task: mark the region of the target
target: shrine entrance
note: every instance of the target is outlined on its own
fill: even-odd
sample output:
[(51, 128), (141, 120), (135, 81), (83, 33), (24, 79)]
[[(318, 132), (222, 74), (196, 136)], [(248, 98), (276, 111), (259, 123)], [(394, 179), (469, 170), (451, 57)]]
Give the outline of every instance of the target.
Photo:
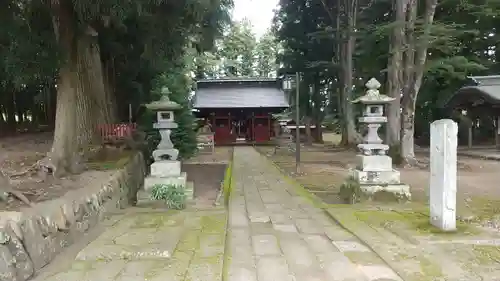
[(279, 80), (271, 78), (262, 78), (242, 79), (237, 78), (233, 79), (225, 79), (201, 80), (197, 82), (197, 89), (195, 94), (194, 107), (196, 110), (196, 116), (204, 119), (211, 123), (215, 137), (215, 145), (225, 145), (247, 143), (261, 143), (270, 141), (273, 134), (272, 121), (272, 114), (280, 112), (289, 107), (285, 94), (280, 88), (281, 84)]

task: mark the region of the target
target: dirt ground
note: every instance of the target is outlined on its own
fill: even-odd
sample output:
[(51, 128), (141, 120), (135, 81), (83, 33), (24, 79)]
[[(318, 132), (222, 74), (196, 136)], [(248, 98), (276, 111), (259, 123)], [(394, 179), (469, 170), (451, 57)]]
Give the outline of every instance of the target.
[(226, 163), (226, 164), (230, 162), (232, 157), (233, 148), (228, 146), (221, 146), (219, 147), (215, 147), (215, 149), (213, 153), (211, 152), (207, 152), (199, 153), (193, 157), (183, 162), (183, 163), (188, 164), (197, 164), (202, 163), (200, 164), (215, 163)]
[(221, 185), (224, 179), (226, 168), (232, 158), (233, 148), (224, 146), (220, 147), (216, 147), (213, 153), (211, 152), (203, 152), (196, 155), (190, 159), (182, 163), (182, 170), (187, 173), (187, 180), (194, 183), (194, 198), (195, 196), (197, 206), (212, 206), (215, 202), (219, 193)]
[[(61, 197), (68, 191), (88, 186), (101, 184), (109, 179), (115, 167), (113, 158), (111, 162), (87, 163), (90, 169), (81, 174), (58, 179), (56, 179), (50, 176), (44, 181), (36, 175), (32, 175), (28, 174), (20, 177), (11, 177), (11, 183), (13, 188), (21, 192), (31, 201), (35, 203)], [(49, 133), (43, 133), (31, 134), (26, 133), (20, 135), (0, 138), (0, 167), (5, 175), (9, 176), (24, 171), (44, 157), (51, 147), (52, 135)], [(28, 206), (10, 195), (6, 201), (0, 200), (0, 210), (6, 210), (13, 211)]]
[[(316, 145), (312, 147), (303, 147), (301, 153), (300, 175), (295, 175), (295, 155), (291, 153), (280, 153), (272, 156), (273, 147), (258, 147), (260, 151), (265, 154), (283, 170), (295, 178), (305, 187), (328, 203), (335, 204), (342, 203), (338, 195), (341, 185), (349, 173), (349, 169), (356, 167), (355, 151), (332, 147), (337, 140), (328, 136), (324, 139), (328, 141), (326, 145)], [(464, 157), (459, 157), (458, 164), (458, 189), (457, 200), (459, 217), (472, 217), (480, 219), (488, 219), (496, 215), (500, 215), (500, 189), (497, 184), (500, 180), (500, 161), (482, 160)], [(424, 204), (428, 204), (429, 188), (429, 173), (428, 168), (414, 168), (396, 167), (401, 173), (402, 182), (411, 185), (412, 202)], [(420, 162), (429, 163), (428, 153), (417, 151), (417, 156)]]

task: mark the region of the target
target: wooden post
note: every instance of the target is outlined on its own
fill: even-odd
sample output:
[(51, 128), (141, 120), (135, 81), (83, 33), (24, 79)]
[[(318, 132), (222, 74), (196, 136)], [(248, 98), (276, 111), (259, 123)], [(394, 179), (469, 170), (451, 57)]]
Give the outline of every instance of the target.
[(272, 135), (271, 130), (272, 130), (271, 123), (271, 116), (268, 112), (267, 116), (268, 120), (268, 132), (269, 136), (268, 141), (272, 140), (271, 139), (271, 133)]
[(500, 150), (500, 116), (497, 116), (496, 122), (495, 139), (495, 145), (497, 150)]
[(251, 119), (252, 126), (251, 124), (252, 130), (252, 140), (251, 140), (252, 142), (255, 141), (255, 116), (253, 111), (252, 113), (252, 121)]
[(469, 124), (468, 133), (468, 148), (471, 149), (473, 144), (473, 127), (474, 123), (472, 121), (470, 125)]

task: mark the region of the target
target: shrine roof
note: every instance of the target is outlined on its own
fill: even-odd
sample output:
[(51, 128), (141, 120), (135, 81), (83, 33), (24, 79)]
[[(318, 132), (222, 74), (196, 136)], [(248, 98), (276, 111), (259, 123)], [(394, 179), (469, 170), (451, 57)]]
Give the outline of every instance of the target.
[(226, 78), (222, 79), (207, 79), (198, 81), (194, 99), (194, 108), (198, 109), (207, 108), (285, 108), (289, 107), (288, 101), (284, 92), (280, 87), (280, 81), (274, 78)]
[(473, 106), (484, 104), (495, 105), (500, 105), (500, 75), (494, 75), (490, 76), (474, 76), (468, 77), (471, 81), (471, 83), (461, 88), (450, 98), (446, 104), (446, 107)]

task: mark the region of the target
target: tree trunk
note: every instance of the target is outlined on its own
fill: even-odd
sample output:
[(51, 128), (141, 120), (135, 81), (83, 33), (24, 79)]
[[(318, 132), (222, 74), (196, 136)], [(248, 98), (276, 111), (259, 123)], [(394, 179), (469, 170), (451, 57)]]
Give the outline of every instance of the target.
[(114, 77), (115, 79), (114, 69), (114, 65), (113, 58), (109, 58), (103, 62), (103, 80), (106, 97), (109, 107), (111, 122), (114, 123), (118, 122), (118, 108), (115, 90)]
[(357, 0), (348, 0), (346, 6), (347, 11), (346, 11), (348, 27), (348, 31), (345, 46), (345, 64), (343, 68), (343, 75), (344, 81), (343, 81), (345, 97), (343, 98), (345, 112), (344, 113), (344, 120), (346, 128), (348, 145), (353, 145), (359, 142), (361, 138), (356, 129), (354, 107), (351, 101), (353, 100), (353, 54), (355, 49), (356, 39), (354, 34), (356, 26), (357, 4)]
[(311, 124), (311, 119), (308, 115), (304, 116), (304, 121), (306, 137), (306, 142), (305, 144), (309, 146), (312, 146), (312, 141)]
[(85, 34), (78, 37), (79, 72), (81, 78), (80, 81), (85, 96), (89, 97), (89, 100), (92, 104), (94, 128), (100, 124), (107, 124), (111, 123), (113, 119), (111, 111), (111, 99), (107, 94), (105, 90), (103, 78), (102, 63), (101, 63), (99, 46), (97, 41), (97, 37), (89, 34)]
[[(52, 163), (56, 168), (58, 176), (68, 173), (77, 172), (73, 169), (77, 166), (72, 163), (77, 163), (81, 160), (78, 158), (78, 144), (79, 128), (77, 128), (77, 116), (76, 111), (81, 109), (77, 104), (77, 90), (73, 86), (76, 79), (73, 71), (71, 71), (72, 66), (70, 62), (66, 62), (59, 72), (59, 78), (57, 90), (56, 116), (55, 125), (54, 138), (50, 155)], [(79, 117), (87, 116), (85, 115)]]
[(341, 86), (344, 81), (345, 55), (345, 51), (344, 37), (341, 31), (342, 24), (342, 20), (343, 16), (342, 7), (341, 1), (337, 1), (337, 6), (336, 29), (340, 32), (336, 32), (337, 50), (337, 62), (339, 63), (338, 80), (338, 113), (340, 124), (341, 134), (341, 138), (340, 145), (347, 146), (349, 142), (348, 138), (348, 134), (347, 125), (344, 117), (346, 110), (346, 105), (345, 100), (346, 98), (345, 87)]
[(93, 140), (95, 129), (92, 116), (97, 113), (93, 110), (92, 97), (89, 92), (96, 89), (90, 86), (91, 77), (88, 73), (92, 68), (85, 71), (84, 67), (88, 60), (88, 40), (82, 40), (82, 35), (77, 36), (72, 7), (70, 2), (61, 0), (51, 4), (55, 34), (65, 58), (61, 65), (58, 82), (54, 138), (50, 155), (50, 161), (55, 167), (55, 173), (59, 176), (68, 173), (80, 172), (80, 149), (89, 146)]
[(403, 162), (410, 165), (414, 165), (416, 162), (414, 150), (414, 132), (415, 102), (417, 100), (412, 100), (412, 96), (408, 95), (403, 97), (402, 101), (401, 140), (401, 155)]
[(387, 112), (388, 122), (386, 126), (386, 142), (390, 145), (396, 145), (400, 143), (401, 116), (400, 117), (402, 81), (402, 61), (404, 29), (406, 0), (396, 0), (392, 3), (395, 10), (395, 19), (397, 24), (394, 28), (391, 38), (390, 47), (390, 53), (387, 82), (388, 96), (396, 99), (388, 105)]
[[(406, 59), (405, 63), (411, 65), (406, 65), (405, 69), (408, 70), (404, 77), (407, 79), (402, 101), (402, 108), (401, 147), (402, 160), (407, 164), (411, 165), (416, 164), (416, 160), (414, 150), (414, 121), (416, 101), (422, 82), (431, 32), (435, 12), (437, 4), (437, 0), (426, 0), (424, 15), (423, 32), (417, 43), (415, 35), (411, 37), (409, 41), (412, 45), (405, 48), (411, 52), (406, 55)], [(412, 0), (409, 4), (409, 19), (414, 21), (416, 18), (416, 11), (418, 7), (417, 3)], [(414, 61), (407, 61), (413, 57)], [(410, 22), (409, 27), (414, 24)], [(409, 33), (412, 33), (411, 28)]]
[(9, 86), (12, 84), (8, 83), (6, 88), (7, 100), (5, 106), (4, 104), (7, 118), (7, 122), (9, 129), (10, 130), (15, 131), (17, 126), (17, 122), (15, 116), (16, 116), (15, 99), (15, 94), (13, 90), (13, 87)]

